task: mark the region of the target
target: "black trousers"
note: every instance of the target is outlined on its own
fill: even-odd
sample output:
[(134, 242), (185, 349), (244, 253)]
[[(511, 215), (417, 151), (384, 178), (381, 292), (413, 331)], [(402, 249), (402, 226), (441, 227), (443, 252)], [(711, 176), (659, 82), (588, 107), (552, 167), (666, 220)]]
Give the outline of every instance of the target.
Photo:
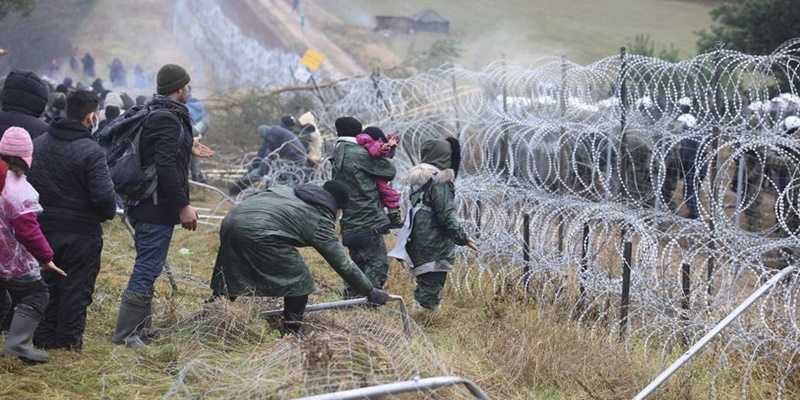
[(50, 299), (44, 318), (38, 328), (34, 339), (37, 346), (45, 348), (64, 348), (81, 350), (86, 322), (87, 308), (91, 304), (97, 276), (100, 269), (100, 260), (103, 244), (102, 237), (98, 236), (56, 232), (44, 232), (55, 253), (54, 262), (68, 274), (65, 278), (51, 272), (44, 272), (43, 277), (49, 288)]
[(47, 287), (41, 279), (33, 281), (0, 280), (0, 320), (5, 319), (11, 320), (13, 317), (13, 307), (20, 305), (26, 305), (32, 308), (40, 314), (43, 314), (47, 305), (49, 296)]

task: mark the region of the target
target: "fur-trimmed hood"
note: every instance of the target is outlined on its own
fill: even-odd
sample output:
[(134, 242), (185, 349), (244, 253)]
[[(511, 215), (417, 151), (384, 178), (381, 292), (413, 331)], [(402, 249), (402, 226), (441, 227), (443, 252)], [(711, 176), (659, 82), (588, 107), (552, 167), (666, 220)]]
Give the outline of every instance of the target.
[(422, 163), (415, 166), (401, 179), (401, 183), (412, 186), (419, 186), (423, 185), (432, 179), (436, 183), (440, 183), (451, 182), (455, 180), (455, 173), (453, 169), (449, 169), (441, 170), (433, 165)]

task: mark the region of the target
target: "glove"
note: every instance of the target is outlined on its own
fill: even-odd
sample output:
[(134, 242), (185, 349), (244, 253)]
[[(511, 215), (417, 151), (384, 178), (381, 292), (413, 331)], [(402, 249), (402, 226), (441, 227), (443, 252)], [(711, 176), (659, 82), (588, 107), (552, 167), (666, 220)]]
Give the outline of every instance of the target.
[(390, 221), (390, 226), (391, 228), (402, 227), (403, 225), (403, 219), (399, 208), (395, 208), (397, 209), (389, 209), (387, 215)]
[(389, 298), (389, 293), (380, 289), (374, 288), (370, 290), (370, 291), (367, 297), (369, 302), (370, 303), (378, 305), (385, 305)]

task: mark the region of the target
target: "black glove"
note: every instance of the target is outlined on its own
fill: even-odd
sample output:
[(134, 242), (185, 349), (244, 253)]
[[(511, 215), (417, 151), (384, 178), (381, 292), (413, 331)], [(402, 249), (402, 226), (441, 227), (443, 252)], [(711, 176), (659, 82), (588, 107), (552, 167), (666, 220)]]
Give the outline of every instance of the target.
[(373, 304), (380, 305), (385, 305), (389, 298), (389, 293), (381, 289), (373, 288), (369, 293), (367, 297), (368, 298), (368, 302)]

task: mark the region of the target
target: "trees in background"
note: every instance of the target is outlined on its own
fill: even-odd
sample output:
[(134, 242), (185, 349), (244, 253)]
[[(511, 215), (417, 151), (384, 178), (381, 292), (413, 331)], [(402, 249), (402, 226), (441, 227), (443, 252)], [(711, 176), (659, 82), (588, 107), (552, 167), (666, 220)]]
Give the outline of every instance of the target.
[(800, 36), (800, 2), (796, 0), (737, 0), (724, 3), (710, 12), (714, 23), (709, 30), (699, 31), (698, 50), (702, 52), (713, 50), (720, 46), (730, 49), (752, 54), (769, 54), (786, 41)]

